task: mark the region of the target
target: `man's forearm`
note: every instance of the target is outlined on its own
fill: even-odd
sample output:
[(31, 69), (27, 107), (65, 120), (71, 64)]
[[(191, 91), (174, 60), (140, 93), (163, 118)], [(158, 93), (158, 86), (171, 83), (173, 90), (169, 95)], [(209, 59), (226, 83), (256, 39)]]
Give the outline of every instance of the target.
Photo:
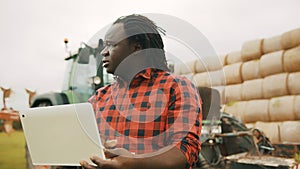
[(167, 147), (155, 152), (150, 154), (140, 155), (136, 155), (136, 157), (129, 160), (127, 165), (129, 165), (134, 169), (138, 169), (142, 168), (147, 169), (184, 169), (186, 164), (187, 163), (186, 158), (182, 152), (178, 149), (175, 147)]

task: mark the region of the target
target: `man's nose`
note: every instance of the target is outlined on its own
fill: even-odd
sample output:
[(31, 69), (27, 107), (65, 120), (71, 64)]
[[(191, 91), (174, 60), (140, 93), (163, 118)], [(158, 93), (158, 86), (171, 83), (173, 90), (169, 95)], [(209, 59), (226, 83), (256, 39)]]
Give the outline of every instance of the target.
[(101, 50), (100, 54), (105, 57), (109, 55), (109, 51), (107, 46), (105, 47), (104, 47), (102, 51)]

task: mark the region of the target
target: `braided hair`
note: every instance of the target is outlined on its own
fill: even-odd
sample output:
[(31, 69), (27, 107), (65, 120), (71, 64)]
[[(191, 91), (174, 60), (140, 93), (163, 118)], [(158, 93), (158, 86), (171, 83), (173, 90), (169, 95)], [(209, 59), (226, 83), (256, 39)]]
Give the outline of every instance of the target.
[(159, 56), (152, 56), (151, 59), (155, 64), (153, 65), (159, 65), (159, 67), (163, 68), (168, 71), (168, 68), (164, 50), (164, 44), (162, 38), (160, 34), (161, 33), (165, 35), (165, 30), (164, 30), (156, 25), (153, 21), (146, 17), (141, 15), (135, 14), (131, 14), (133, 15), (123, 16), (117, 19), (113, 24), (120, 23), (122, 23), (124, 27), (125, 32), (128, 38), (129, 43), (139, 43), (141, 46), (142, 50), (145, 49), (158, 49), (162, 52), (159, 52), (154, 54)]

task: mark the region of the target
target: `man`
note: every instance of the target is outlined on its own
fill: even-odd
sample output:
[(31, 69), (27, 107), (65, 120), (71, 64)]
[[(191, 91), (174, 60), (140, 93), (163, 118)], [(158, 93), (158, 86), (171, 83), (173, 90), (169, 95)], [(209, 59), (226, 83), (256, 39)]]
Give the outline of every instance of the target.
[(201, 146), (199, 138), (201, 133), (202, 115), (201, 100), (197, 90), (191, 82), (185, 78), (171, 74), (167, 70), (167, 64), (164, 51), (164, 45), (161, 37), (159, 33), (162, 29), (158, 27), (150, 20), (146, 17), (141, 15), (129, 15), (116, 20), (105, 35), (104, 43), (105, 47), (101, 53), (103, 56), (103, 66), (108, 73), (114, 74), (116, 78), (116, 82), (99, 89), (89, 100), (94, 108), (100, 134), (106, 140), (116, 140), (117, 145), (111, 149), (106, 149), (106, 160), (93, 155), (90, 160), (96, 164), (94, 165), (81, 160), (80, 164), (85, 168), (114, 168), (112, 169), (127, 168), (161, 169), (168, 168), (190, 168), (197, 159)]

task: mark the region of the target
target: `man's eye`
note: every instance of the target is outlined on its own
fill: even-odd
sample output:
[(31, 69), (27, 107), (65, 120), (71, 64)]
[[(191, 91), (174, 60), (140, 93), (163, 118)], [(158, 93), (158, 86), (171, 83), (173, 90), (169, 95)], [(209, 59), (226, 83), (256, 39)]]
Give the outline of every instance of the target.
[(105, 42), (105, 47), (113, 47), (117, 45), (109, 42), (107, 42), (106, 44)]

